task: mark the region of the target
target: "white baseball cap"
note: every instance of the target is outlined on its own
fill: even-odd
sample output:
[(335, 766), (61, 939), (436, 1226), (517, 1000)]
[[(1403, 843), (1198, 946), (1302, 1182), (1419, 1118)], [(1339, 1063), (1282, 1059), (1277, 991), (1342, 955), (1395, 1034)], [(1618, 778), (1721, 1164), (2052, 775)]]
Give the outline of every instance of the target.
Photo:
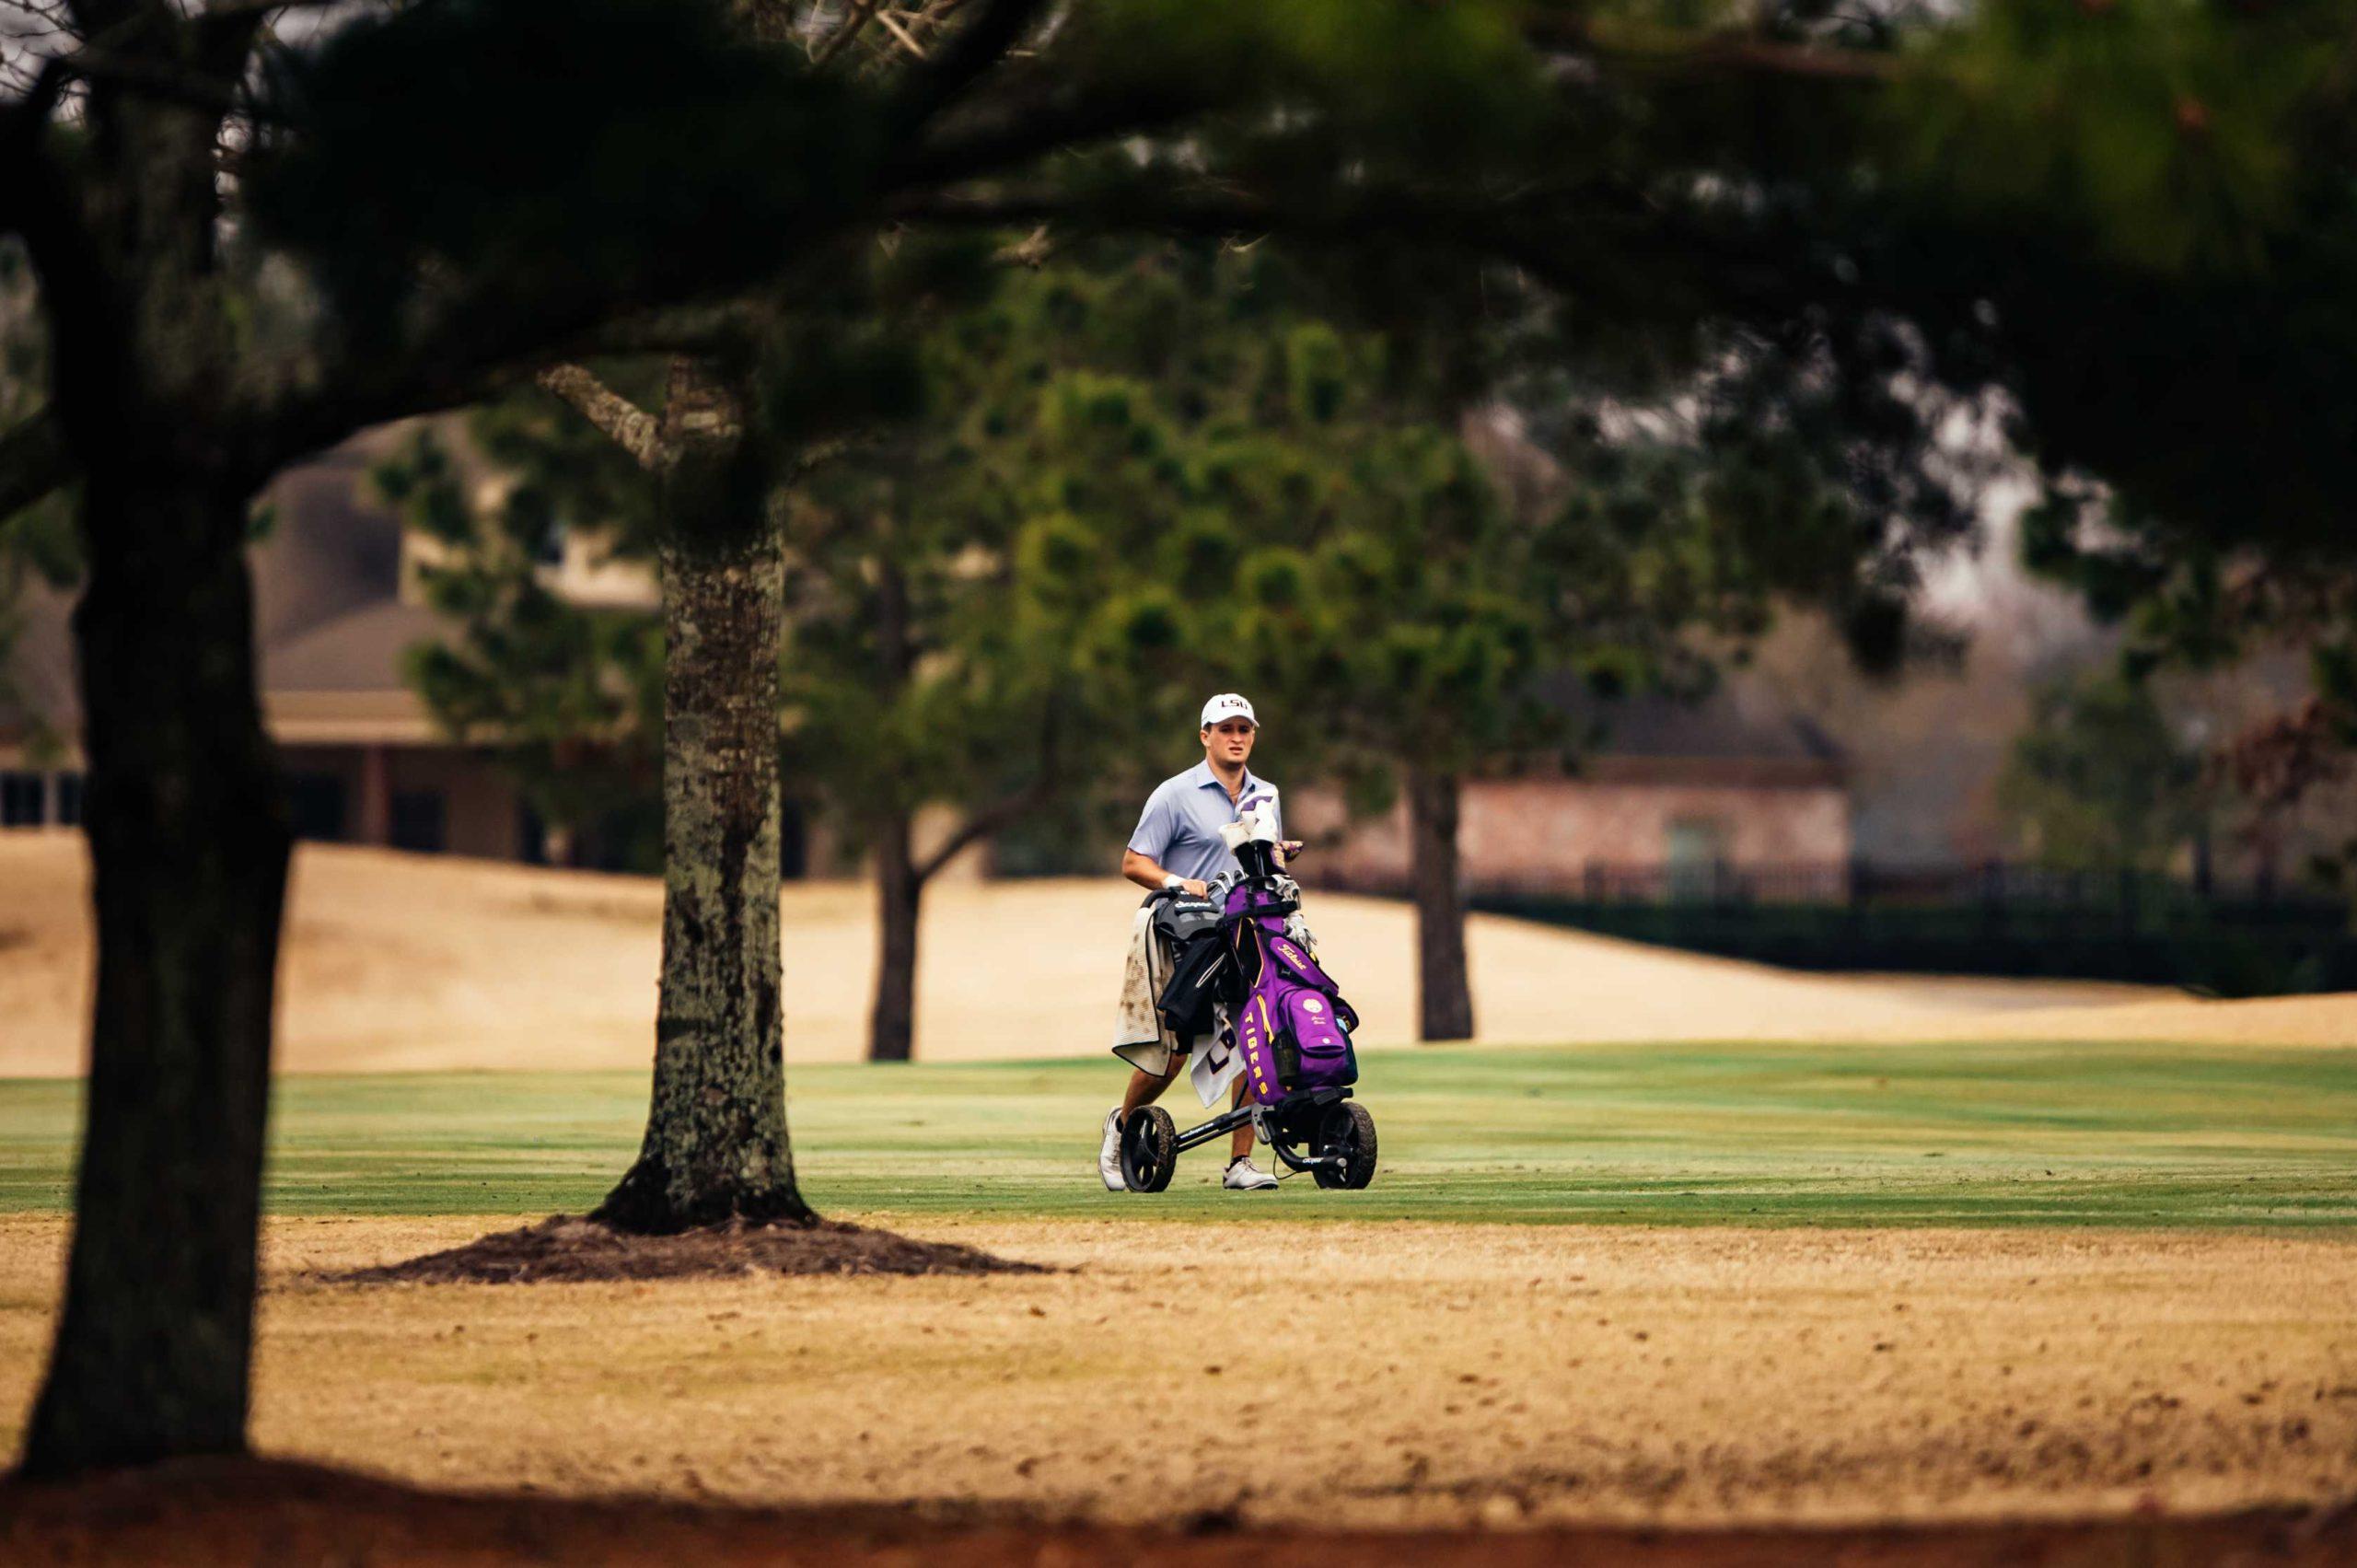
[(1201, 727), (1209, 728), (1229, 718), (1239, 717), (1258, 726), (1257, 717), (1250, 703), (1239, 694), (1226, 692), (1214, 695), (1205, 703), (1202, 713)]

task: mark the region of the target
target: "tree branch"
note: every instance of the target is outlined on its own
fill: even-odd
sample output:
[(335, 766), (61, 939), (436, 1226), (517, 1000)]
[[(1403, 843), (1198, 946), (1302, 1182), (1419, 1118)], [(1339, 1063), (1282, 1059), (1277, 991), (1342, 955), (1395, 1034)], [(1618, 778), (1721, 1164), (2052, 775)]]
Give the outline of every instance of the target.
[(66, 0), (66, 7), (85, 38), (96, 41), (102, 33), (130, 25), (151, 22), (168, 23), (177, 19), (167, 0)]
[(645, 313), (610, 322), (573, 339), (560, 350), (572, 356), (655, 354), (724, 354), (740, 350), (761, 328), (756, 311), (739, 300), (709, 306), (684, 306)]
[(813, 67), (825, 67), (856, 38), (875, 14), (882, 0), (856, 0), (850, 13), (833, 34), (829, 37), (813, 56)]
[(664, 455), (659, 422), (608, 387), (592, 373), (579, 365), (563, 364), (541, 371), (536, 378), (539, 385), (568, 402), (632, 457), (644, 469), (659, 467)]
[(1689, 214), (1650, 206), (1642, 197), (1609, 184), (1526, 192), (1512, 196), (1370, 186), (1345, 192), (1322, 205), (1278, 204), (1250, 192), (1209, 184), (1191, 192), (1158, 186), (1071, 193), (1039, 188), (987, 192), (913, 192), (891, 208), (904, 221), (947, 226), (1024, 228), (1044, 224), (1078, 232), (1152, 232), (1231, 241), (1276, 234), (1310, 245), (1383, 240), (1479, 256), (1517, 266), (1550, 285), (1580, 282), (1578, 263), (1600, 243), (1622, 254), (1648, 245), (1667, 261), (1720, 247), (1708, 226)]
[(1051, 151), (1077, 144), (1093, 143), (1167, 128), (1209, 107), (1205, 97), (1168, 89), (1132, 91), (1111, 97), (1068, 93), (1050, 101), (1016, 105), (982, 122), (960, 127), (914, 149), (894, 172), (895, 182), (909, 188), (937, 188), (1024, 165)]
[(956, 31), (932, 59), (911, 73), (903, 99), (903, 123), (911, 128), (921, 127), (964, 95), (977, 79), (999, 63), (1045, 9), (1045, 0), (984, 0), (980, 14)]
[(0, 520), (12, 517), (73, 480), (75, 469), (54, 421), (45, 409), (0, 434)]
[(992, 192), (920, 191), (890, 205), (890, 214), (900, 221), (969, 227), (1033, 227), (1046, 224), (1092, 231), (1142, 227), (1155, 231), (1213, 238), (1264, 234), (1278, 225), (1278, 210), (1250, 197), (1234, 194), (1181, 199), (1139, 200), (1134, 207), (1117, 194), (1093, 192), (1082, 197), (1041, 189), (1016, 189)]
[(196, 40), (196, 58), (203, 70), (234, 87), (243, 82), (255, 43), (271, 23), (272, 11), (257, 7), (230, 8), (215, 6), (197, 15), (192, 23)]
[(68, 73), (89, 82), (103, 83), (226, 115), (236, 104), (238, 90), (234, 81), (226, 82), (204, 71), (185, 69), (170, 64), (85, 48), (71, 57)]
[(1043, 779), (968, 818), (935, 852), (911, 866), (912, 875), (920, 885), (929, 880), (968, 847), (1007, 826), (1048, 797), (1051, 789)]
[(1051, 797), (1053, 792), (1058, 749), (1058, 710), (1051, 706), (1042, 726), (1039, 771), (1032, 783), (969, 817), (935, 852), (911, 868), (915, 881), (921, 888), (968, 847), (1003, 829)]
[(1901, 63), (1897, 55), (1846, 48), (1789, 43), (1739, 31), (1615, 35), (1611, 29), (1599, 29), (1591, 15), (1545, 10), (1526, 21), (1525, 36), (1537, 46), (1626, 67), (1666, 73), (1753, 75), (1811, 80), (1871, 84), (1889, 81), (1897, 75)]
[(254, 16), (266, 21), (280, 13), (306, 9), (323, 9), (348, 4), (350, 0), (209, 0), (199, 14), (203, 18), (227, 18)]
[(55, 56), (44, 62), (27, 94), (15, 103), (0, 109), (0, 234), (22, 231), (40, 204), (37, 191), (45, 179), (54, 177), (41, 144), (50, 118), (71, 76), (67, 57)]
[(879, 9), (873, 14), (875, 21), (884, 28), (909, 54), (920, 60), (926, 58), (926, 51), (904, 24), (900, 22), (887, 9)]

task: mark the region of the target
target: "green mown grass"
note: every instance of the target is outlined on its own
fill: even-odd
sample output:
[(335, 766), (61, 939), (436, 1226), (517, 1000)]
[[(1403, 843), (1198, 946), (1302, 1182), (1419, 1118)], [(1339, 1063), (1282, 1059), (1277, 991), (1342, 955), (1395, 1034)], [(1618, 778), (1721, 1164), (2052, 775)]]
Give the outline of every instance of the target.
[[(1215, 1191), (1221, 1155), (1210, 1148), (1186, 1156), (1171, 1191), (1152, 1199), (1105, 1194), (1093, 1173), (1097, 1122), (1122, 1081), (1119, 1064), (1104, 1061), (948, 1066), (800, 1068), (789, 1084), (797, 1158), (813, 1201), (837, 1213), (1231, 1219), (1259, 1217), (1663, 1224), (2348, 1227), (2357, 1224), (2357, 1051), (2287, 1051), (2165, 1046), (1979, 1045), (1950, 1047), (1675, 1047), (1393, 1051), (1369, 1053), (1363, 1094), (1380, 1123), (1384, 1166), (1374, 1188), (1356, 1195), (1318, 1192), (1306, 1179), (1250, 1200)], [(591, 1206), (634, 1152), (645, 1090), (641, 1074), (482, 1074), (288, 1077), (279, 1085), (268, 1200), (276, 1214), (540, 1214)], [(79, 1086), (63, 1082), (0, 1081), (0, 1211), (56, 1212), (66, 1203)], [(1167, 1100), (1184, 1125), (1201, 1118), (1183, 1084)]]

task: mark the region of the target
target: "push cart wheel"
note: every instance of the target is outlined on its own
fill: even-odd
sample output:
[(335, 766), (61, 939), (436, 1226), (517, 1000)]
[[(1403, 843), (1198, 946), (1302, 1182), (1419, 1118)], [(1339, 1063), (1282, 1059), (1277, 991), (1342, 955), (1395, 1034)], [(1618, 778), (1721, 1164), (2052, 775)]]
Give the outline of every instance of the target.
[(1167, 1187), (1175, 1171), (1177, 1132), (1173, 1119), (1159, 1107), (1146, 1107), (1130, 1115), (1123, 1127), (1120, 1147), (1120, 1167), (1128, 1190), (1139, 1192), (1159, 1192)]
[(1377, 1140), (1374, 1119), (1364, 1106), (1352, 1100), (1329, 1107), (1322, 1121), (1315, 1152), (1322, 1156), (1341, 1156), (1341, 1167), (1318, 1166), (1314, 1178), (1320, 1188), (1355, 1190), (1366, 1188), (1374, 1178), (1377, 1161)]

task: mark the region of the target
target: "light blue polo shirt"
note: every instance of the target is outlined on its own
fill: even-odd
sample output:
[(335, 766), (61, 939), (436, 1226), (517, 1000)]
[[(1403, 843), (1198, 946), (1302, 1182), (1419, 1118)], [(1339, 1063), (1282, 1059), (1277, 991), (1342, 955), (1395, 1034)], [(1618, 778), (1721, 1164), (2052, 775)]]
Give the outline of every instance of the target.
[(1237, 820), (1244, 811), (1258, 809), (1283, 838), (1277, 786), (1246, 770), (1238, 795), (1232, 802), (1207, 761), (1158, 784), (1148, 799), (1127, 846), (1183, 878), (1208, 881), (1238, 864), (1220, 837), (1220, 829)]

